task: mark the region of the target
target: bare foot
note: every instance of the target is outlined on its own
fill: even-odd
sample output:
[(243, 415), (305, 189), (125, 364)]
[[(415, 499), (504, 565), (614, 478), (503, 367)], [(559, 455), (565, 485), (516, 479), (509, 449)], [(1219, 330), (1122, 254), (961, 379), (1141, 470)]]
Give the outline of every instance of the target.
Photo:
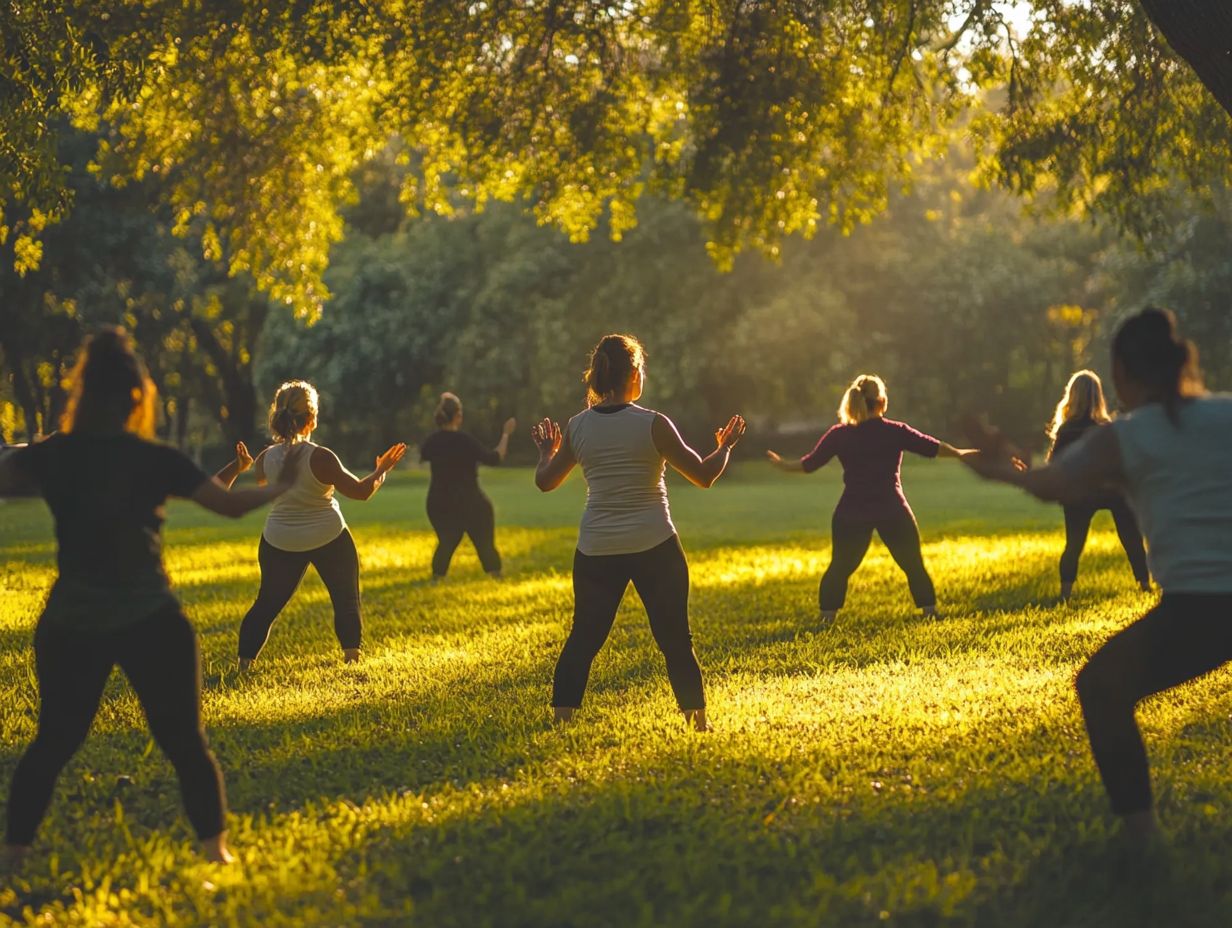
[(554, 707), (554, 722), (562, 725), (572, 723), (576, 709), (572, 707)]
[(201, 845), (201, 851), (204, 858), (210, 862), (222, 864), (232, 864), (236, 859), (226, 846), (226, 831), (216, 836), (202, 840)]
[(343, 657), (344, 663), (357, 663), (360, 659), (360, 648), (351, 648), (349, 649), (343, 649)]
[(687, 725), (691, 725), (696, 731), (703, 732), (710, 732), (712, 729), (708, 722), (705, 709), (696, 709), (694, 710), (683, 710), (684, 719)]

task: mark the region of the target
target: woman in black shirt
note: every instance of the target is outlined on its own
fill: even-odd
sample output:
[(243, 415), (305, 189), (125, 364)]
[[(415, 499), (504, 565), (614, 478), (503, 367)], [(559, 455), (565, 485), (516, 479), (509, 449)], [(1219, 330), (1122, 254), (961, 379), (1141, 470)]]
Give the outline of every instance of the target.
[[(1069, 600), (1078, 571), (1078, 562), (1086, 542), (1091, 522), (1097, 512), (1106, 508), (1111, 513), (1118, 536), (1129, 560), (1135, 578), (1143, 592), (1152, 589), (1143, 540), (1135, 516), (1122, 493), (1113, 487), (1105, 491), (1080, 501), (1063, 505), (1066, 536), (1066, 544), (1060, 560), (1061, 598)], [(1068, 382), (1065, 393), (1056, 408), (1048, 433), (1052, 442), (1048, 455), (1050, 461), (1092, 429), (1107, 425), (1111, 420), (1107, 410), (1100, 377), (1090, 370), (1083, 370), (1074, 374)]]
[(49, 804), (57, 776), (86, 738), (113, 666), (119, 664), (141, 703), (154, 739), (176, 769), (185, 806), (207, 859), (228, 863), (222, 776), (207, 744), (200, 716), (201, 666), (196, 635), (171, 588), (161, 558), (165, 499), (185, 497), (216, 513), (236, 518), (283, 493), (294, 474), (268, 487), (230, 492), (177, 450), (152, 441), (155, 389), (123, 329), (108, 328), (87, 339), (71, 376), (70, 401), (61, 432), (0, 458), (0, 496), (33, 492), (43, 496), (56, 522), (58, 574), (35, 630), (34, 647), (40, 702), (37, 731), (14, 771), (7, 809), (5, 848), (10, 857), (26, 854)]
[(420, 458), (430, 464), (431, 474), (427, 500), (427, 514), (439, 540), (432, 562), (433, 581), (439, 581), (446, 575), (454, 552), (465, 534), (470, 537), (485, 572), (494, 577), (500, 577), (501, 559), (494, 542), (494, 511), (491, 503), (478, 485), (478, 464), (494, 466), (504, 460), (510, 436), (516, 427), (516, 419), (510, 418), (504, 424), (501, 437), (495, 448), (487, 448), (471, 435), (460, 430), (463, 418), (461, 401), (456, 395), (447, 392), (442, 394), (434, 417), (439, 429), (424, 441), (420, 450)]

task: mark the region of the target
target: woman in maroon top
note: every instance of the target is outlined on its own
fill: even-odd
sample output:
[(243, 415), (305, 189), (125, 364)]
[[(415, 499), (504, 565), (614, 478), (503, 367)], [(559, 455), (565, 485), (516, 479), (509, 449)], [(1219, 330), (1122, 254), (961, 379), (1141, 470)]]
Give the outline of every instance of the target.
[(823, 626), (831, 624), (844, 602), (849, 578), (862, 563), (875, 530), (907, 577), (913, 599), (926, 615), (934, 615), (936, 600), (933, 584), (924, 565), (918, 526), (901, 487), (900, 468), (904, 451), (927, 457), (961, 457), (967, 453), (902, 423), (884, 418), (888, 400), (884, 382), (876, 375), (860, 375), (847, 390), (838, 411), (840, 422), (822, 436), (812, 451), (798, 461), (786, 460), (771, 450), (766, 453), (772, 463), (785, 471), (811, 473), (837, 456), (843, 467), (845, 488), (832, 518), (832, 560), (820, 583), (819, 602)]

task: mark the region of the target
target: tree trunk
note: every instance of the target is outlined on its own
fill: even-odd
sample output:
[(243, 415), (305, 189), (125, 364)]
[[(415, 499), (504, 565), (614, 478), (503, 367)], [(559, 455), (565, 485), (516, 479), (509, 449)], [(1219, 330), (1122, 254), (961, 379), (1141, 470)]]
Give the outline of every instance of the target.
[(1177, 54), (1190, 64), (1199, 78), (1232, 117), (1232, 5), (1226, 0), (1140, 0), (1143, 8)]
[(218, 339), (207, 320), (192, 315), (189, 322), (199, 345), (206, 352), (217, 371), (223, 394), (223, 404), (216, 412), (229, 444), (239, 441), (254, 445), (256, 416), (258, 407), (255, 387), (251, 378), (251, 367), (237, 362)]

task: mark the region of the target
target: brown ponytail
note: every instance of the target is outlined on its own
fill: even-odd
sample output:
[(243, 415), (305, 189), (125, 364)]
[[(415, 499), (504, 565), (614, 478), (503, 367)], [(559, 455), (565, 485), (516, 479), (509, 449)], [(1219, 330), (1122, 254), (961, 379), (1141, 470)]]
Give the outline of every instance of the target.
[(82, 344), (77, 360), (68, 378), (68, 401), (60, 426), (66, 432), (101, 432), (124, 430), (146, 438), (153, 438), (156, 418), (155, 407), (156, 389), (126, 330), (115, 326), (105, 326), (88, 336)]
[(269, 411), (269, 426), (272, 437), (279, 442), (292, 443), (301, 438), (310, 425), (315, 423), (318, 414), (319, 400), (317, 391), (312, 385), (304, 381), (291, 381), (282, 384), (277, 390)]
[(591, 353), (588, 367), (582, 378), (587, 387), (588, 405), (593, 406), (599, 404), (606, 396), (624, 388), (637, 370), (643, 367), (645, 358), (644, 348), (635, 336), (622, 334), (610, 334), (601, 339)]
[(462, 405), (459, 397), (450, 392), (442, 392), (439, 402), (434, 414), (434, 420), (439, 427), (443, 427), (454, 420), (462, 410)]
[(1179, 409), (1182, 399), (1202, 390), (1202, 380), (1198, 360), (1198, 352), (1194, 343), (1180, 335), (1176, 317), (1170, 310), (1149, 307), (1122, 322), (1113, 338), (1112, 351), (1114, 364), (1119, 363), (1128, 378), (1146, 389), (1151, 399), (1161, 402), (1170, 421), (1179, 426)]

